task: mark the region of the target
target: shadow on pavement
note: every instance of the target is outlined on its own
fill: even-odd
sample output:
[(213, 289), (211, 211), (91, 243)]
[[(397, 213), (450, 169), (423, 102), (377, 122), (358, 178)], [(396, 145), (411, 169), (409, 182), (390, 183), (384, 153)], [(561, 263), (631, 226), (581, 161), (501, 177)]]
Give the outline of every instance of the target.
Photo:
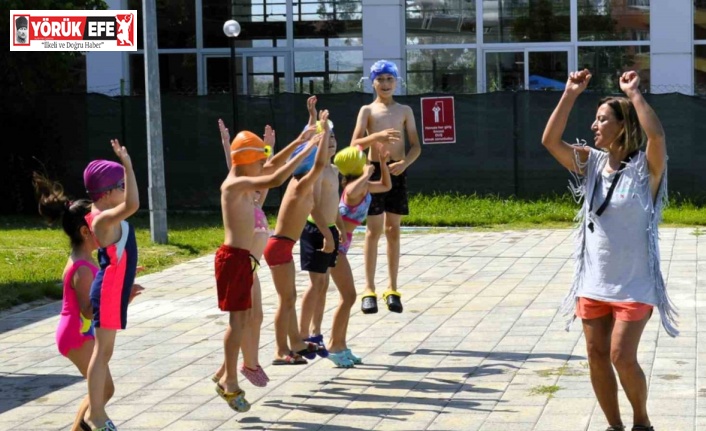
[(83, 377), (71, 375), (57, 374), (46, 375), (24, 374), (5, 374), (0, 376), (0, 414), (18, 407), (29, 402), (34, 402), (41, 403), (45, 396), (55, 391), (74, 384), (78, 382), (84, 381)]

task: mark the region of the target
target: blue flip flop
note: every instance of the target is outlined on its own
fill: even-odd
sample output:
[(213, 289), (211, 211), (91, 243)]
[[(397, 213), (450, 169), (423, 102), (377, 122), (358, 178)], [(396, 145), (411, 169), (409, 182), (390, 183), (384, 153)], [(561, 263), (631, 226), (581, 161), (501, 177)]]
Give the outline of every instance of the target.
[(326, 358), (329, 354), (329, 353), (324, 343), (322, 334), (317, 335), (313, 335), (303, 340), (306, 342), (310, 342), (319, 345), (319, 350), (315, 354), (322, 358)]

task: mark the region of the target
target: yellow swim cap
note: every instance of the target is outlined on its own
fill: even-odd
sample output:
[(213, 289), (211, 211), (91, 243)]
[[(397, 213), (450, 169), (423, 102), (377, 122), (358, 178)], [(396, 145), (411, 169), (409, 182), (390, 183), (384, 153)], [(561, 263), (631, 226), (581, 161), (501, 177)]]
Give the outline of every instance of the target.
[(231, 159), (233, 165), (244, 165), (254, 163), (262, 159), (266, 159), (271, 153), (271, 147), (267, 145), (255, 134), (249, 131), (242, 131), (236, 135), (231, 144)]
[(343, 176), (359, 176), (363, 174), (364, 167), (367, 161), (366, 154), (357, 147), (347, 147), (335, 154), (334, 163)]
[[(323, 132), (323, 128), (321, 122), (321, 120), (317, 120), (316, 123), (316, 133), (321, 133)], [(329, 129), (332, 130), (334, 126), (331, 120), (327, 120)]]

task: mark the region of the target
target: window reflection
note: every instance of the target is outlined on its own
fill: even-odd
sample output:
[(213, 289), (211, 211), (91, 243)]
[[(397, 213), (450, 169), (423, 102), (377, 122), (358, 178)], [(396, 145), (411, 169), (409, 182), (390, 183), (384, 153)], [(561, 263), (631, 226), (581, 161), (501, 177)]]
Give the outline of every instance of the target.
[(490, 52), (486, 53), (486, 92), (503, 91), (517, 91), (525, 89), (524, 74), (524, 51), (516, 51), (512, 52)]
[(642, 91), (650, 91), (650, 51), (648, 46), (621, 46), (617, 47), (578, 47), (578, 61), (579, 69), (587, 68), (591, 71), (592, 77), (588, 88), (594, 90), (605, 92), (620, 92), (618, 79), (622, 73), (628, 70), (634, 70), (639, 73), (641, 82), (640, 86)]
[(420, 49), (420, 50), (407, 50), (407, 77), (406, 88), (408, 94), (417, 94), (430, 92), (453, 93), (476, 93), (476, 49)]
[(706, 0), (694, 0), (694, 40), (706, 40)]
[(578, 0), (578, 37), (579, 41), (606, 40), (650, 40), (649, 25), (650, 17), (649, 0)]
[[(192, 0), (157, 0), (156, 5), (157, 17), (156, 15), (157, 26), (158, 44), (159, 48), (196, 48), (195, 2)], [(137, 27), (138, 49), (143, 49), (143, 44), (144, 40), (142, 20), (142, 0), (129, 0), (127, 9), (136, 10), (139, 21)]]
[[(182, 94), (187, 94), (192, 95), (196, 94), (196, 55), (192, 54), (159, 54), (160, 91), (163, 93)], [(141, 54), (130, 54), (130, 84), (132, 95), (145, 95), (144, 56)]]
[(331, 51), (296, 52), (294, 56), (295, 69), (294, 73), (295, 79), (295, 92), (315, 94), (349, 92), (362, 90), (359, 84), (363, 74), (362, 66), (363, 60), (362, 51)]
[(241, 33), (236, 39), (236, 47), (265, 47), (286, 46), (286, 0), (251, 0), (247, 3), (235, 2), (235, 10), (231, 6), (231, 1), (219, 0), (202, 0), (203, 10), (203, 28), (204, 46), (208, 48), (217, 47), (228, 47), (228, 39), (223, 32), (223, 24), (232, 17), (235, 11), (235, 19), (241, 24)]
[(362, 46), (362, 0), (301, 0), (294, 2), (294, 30), (295, 46), (311, 46), (309, 42), (303, 42), (300, 40), (318, 40), (317, 46)]
[(406, 2), (406, 44), (471, 43), (476, 42), (476, 27), (475, 18), (476, 0), (415, 0)]
[(695, 48), (694, 60), (695, 74), (695, 93), (701, 95), (706, 96), (706, 45), (696, 45)]
[(570, 0), (483, 0), (484, 41), (491, 43), (499, 42), (503, 43), (510, 42), (537, 42), (570, 41)]

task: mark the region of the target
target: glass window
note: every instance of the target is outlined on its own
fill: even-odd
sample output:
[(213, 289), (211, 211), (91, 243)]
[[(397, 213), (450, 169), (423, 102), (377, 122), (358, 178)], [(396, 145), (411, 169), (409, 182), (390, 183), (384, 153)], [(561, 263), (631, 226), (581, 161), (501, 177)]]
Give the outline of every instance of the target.
[(649, 26), (650, 20), (650, 0), (578, 0), (578, 41), (650, 40)]
[(570, 41), (570, 0), (483, 0), (483, 11), (484, 41), (489, 43), (524, 42), (537, 42)]
[(475, 18), (476, 0), (413, 0), (406, 2), (406, 41), (407, 45), (426, 44), (461, 43), (476, 43), (476, 27)]
[(695, 93), (706, 96), (706, 45), (697, 45), (693, 48), (695, 48), (694, 60), (695, 74)]
[[(216, 57), (206, 56), (207, 94), (220, 94), (225, 93), (230, 94), (231, 90), (230, 71), (230, 57)], [(236, 85), (238, 94), (242, 94), (242, 57), (236, 57), (236, 68), (237, 72), (236, 79)]]
[(293, 3), (294, 13), (294, 30), (295, 46), (320, 46), (362, 46), (362, 0), (300, 0)]
[(603, 92), (620, 92), (618, 78), (624, 71), (635, 70), (639, 73), (641, 81), (640, 87), (644, 91), (650, 91), (650, 54), (648, 46), (613, 46), (609, 47), (578, 47), (578, 69), (588, 68), (593, 75), (588, 88)]
[(568, 51), (537, 51), (528, 53), (528, 82), (526, 87), (530, 90), (549, 91), (563, 91), (568, 77)]
[(485, 62), (486, 64), (486, 92), (503, 91), (516, 91), (525, 89), (524, 72), (524, 51), (504, 51), (500, 52), (486, 52)]
[[(235, 15), (234, 19), (238, 21), (241, 26), (241, 32), (236, 39), (236, 47), (267, 47), (286, 46), (286, 0), (251, 0), (247, 2), (240, 2), (221, 0), (202, 0), (203, 10), (203, 29), (204, 47), (210, 48), (219, 47), (228, 47), (229, 42), (223, 31), (223, 24)], [(235, 7), (230, 6), (235, 3)]]
[(694, 0), (694, 39), (699, 40), (706, 40), (706, 0)]
[(476, 49), (409, 49), (407, 53), (407, 67), (406, 89), (408, 94), (416, 94), (432, 92), (447, 93), (476, 93)]
[(333, 51), (295, 52), (294, 56), (295, 70), (295, 92), (315, 94), (361, 91), (360, 81), (363, 76), (363, 58), (362, 51)]
[[(197, 82), (196, 75), (196, 54), (159, 54), (160, 89), (162, 93), (170, 93), (195, 95), (197, 91), (196, 86)], [(141, 95), (145, 94), (145, 83), (144, 56), (141, 54), (130, 54), (130, 84), (132, 95)]]
[[(159, 49), (168, 48), (196, 48), (195, 2), (192, 0), (156, 0), (158, 44)], [(142, 0), (129, 0), (128, 5), (128, 9), (137, 10), (137, 15), (139, 19), (137, 26), (138, 49), (143, 49), (143, 35), (142, 31), (143, 27), (142, 4)]]

